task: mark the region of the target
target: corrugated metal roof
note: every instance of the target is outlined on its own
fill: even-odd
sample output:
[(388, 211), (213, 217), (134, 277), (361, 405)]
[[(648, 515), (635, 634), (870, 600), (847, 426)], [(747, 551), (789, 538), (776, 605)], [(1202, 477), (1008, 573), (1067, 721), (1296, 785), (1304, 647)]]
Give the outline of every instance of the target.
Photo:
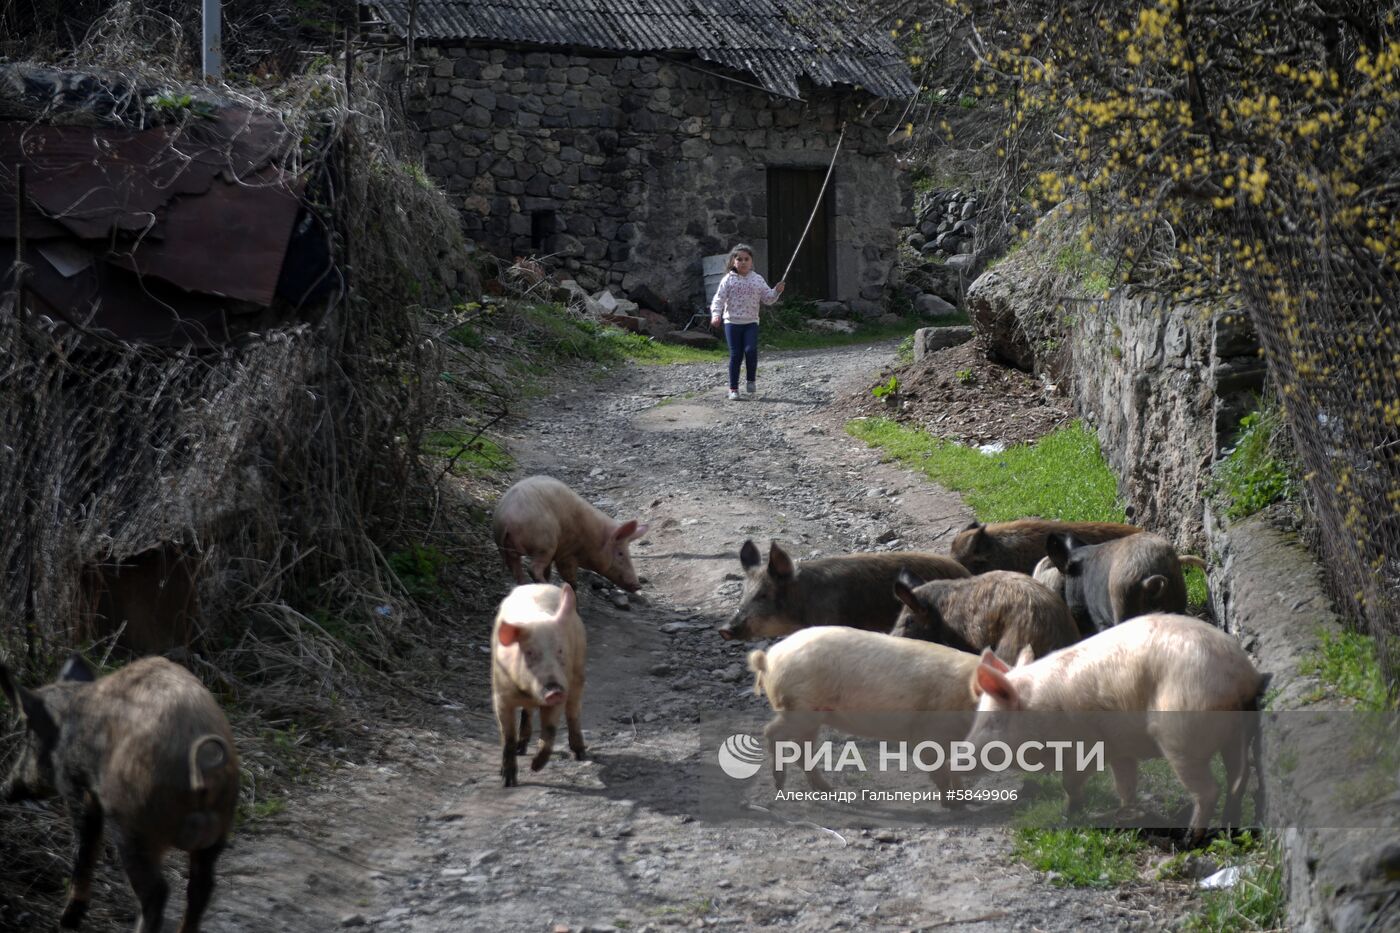
[[(414, 27), (417, 39), (504, 42), (551, 46), (581, 46), (615, 52), (683, 52), (751, 75), (765, 88), (780, 95), (799, 97), (798, 80), (804, 77), (819, 85), (845, 84), (859, 87), (879, 97), (894, 98), (912, 95), (916, 89), (904, 60), (882, 27), (866, 21), (860, 11), (837, 0), (745, 0), (741, 3), (712, 0), (418, 0)], [(411, 0), (370, 0), (369, 6), (399, 35), (407, 36)]]

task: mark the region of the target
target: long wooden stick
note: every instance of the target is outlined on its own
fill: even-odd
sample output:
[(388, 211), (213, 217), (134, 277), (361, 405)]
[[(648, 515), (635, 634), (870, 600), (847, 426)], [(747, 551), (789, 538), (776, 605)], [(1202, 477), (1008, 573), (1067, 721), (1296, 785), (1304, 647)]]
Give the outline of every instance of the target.
[(785, 271), (779, 281), (785, 282), (786, 278), (799, 254), (803, 244), (818, 211), (821, 207), (825, 191), (830, 180), (843, 141), (847, 123), (843, 122), (836, 146), (822, 186), (812, 212)]

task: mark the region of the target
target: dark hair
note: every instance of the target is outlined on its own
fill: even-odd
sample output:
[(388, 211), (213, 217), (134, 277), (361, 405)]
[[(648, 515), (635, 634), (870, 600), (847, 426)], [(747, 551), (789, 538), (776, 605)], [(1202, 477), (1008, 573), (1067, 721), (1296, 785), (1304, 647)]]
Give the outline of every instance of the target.
[(729, 252), (725, 268), (726, 273), (734, 271), (734, 262), (738, 254), (742, 252), (748, 253), (751, 259), (753, 258), (753, 248), (747, 244), (743, 243), (738, 243)]

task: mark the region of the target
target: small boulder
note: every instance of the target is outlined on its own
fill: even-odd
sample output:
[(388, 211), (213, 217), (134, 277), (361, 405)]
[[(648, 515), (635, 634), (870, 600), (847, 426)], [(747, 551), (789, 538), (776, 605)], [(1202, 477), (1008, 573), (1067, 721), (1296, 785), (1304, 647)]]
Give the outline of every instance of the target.
[(808, 329), (816, 332), (844, 334), (853, 334), (856, 329), (856, 324), (850, 320), (832, 319), (812, 319), (807, 321), (806, 325)]
[(953, 316), (958, 313), (956, 307), (939, 296), (925, 293), (920, 295), (915, 299), (914, 304), (917, 311), (924, 316), (933, 318)]
[(849, 308), (845, 302), (834, 300), (821, 300), (812, 303), (812, 308), (818, 317), (826, 319), (836, 318), (849, 313)]
[(700, 330), (672, 330), (656, 338), (663, 342), (692, 347), (699, 349), (712, 349), (719, 345), (718, 339), (711, 334)]
[(605, 313), (599, 316), (599, 320), (637, 334), (643, 333), (644, 320), (639, 317), (618, 313)]
[(929, 353), (968, 342), (973, 338), (973, 327), (964, 325), (960, 326), (920, 328), (914, 332), (914, 358), (917, 363)]

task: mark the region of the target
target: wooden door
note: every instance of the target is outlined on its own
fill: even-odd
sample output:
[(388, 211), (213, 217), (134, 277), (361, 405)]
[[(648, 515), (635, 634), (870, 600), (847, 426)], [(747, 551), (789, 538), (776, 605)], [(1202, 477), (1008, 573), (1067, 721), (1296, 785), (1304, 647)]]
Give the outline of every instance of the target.
[[(826, 169), (769, 168), (768, 176), (769, 269), (763, 271), (770, 284), (776, 283), (791, 259), (818, 198), (826, 173)], [(835, 292), (832, 233), (834, 226), (834, 183), (827, 189), (787, 280), (785, 296), (817, 300), (830, 298)]]

